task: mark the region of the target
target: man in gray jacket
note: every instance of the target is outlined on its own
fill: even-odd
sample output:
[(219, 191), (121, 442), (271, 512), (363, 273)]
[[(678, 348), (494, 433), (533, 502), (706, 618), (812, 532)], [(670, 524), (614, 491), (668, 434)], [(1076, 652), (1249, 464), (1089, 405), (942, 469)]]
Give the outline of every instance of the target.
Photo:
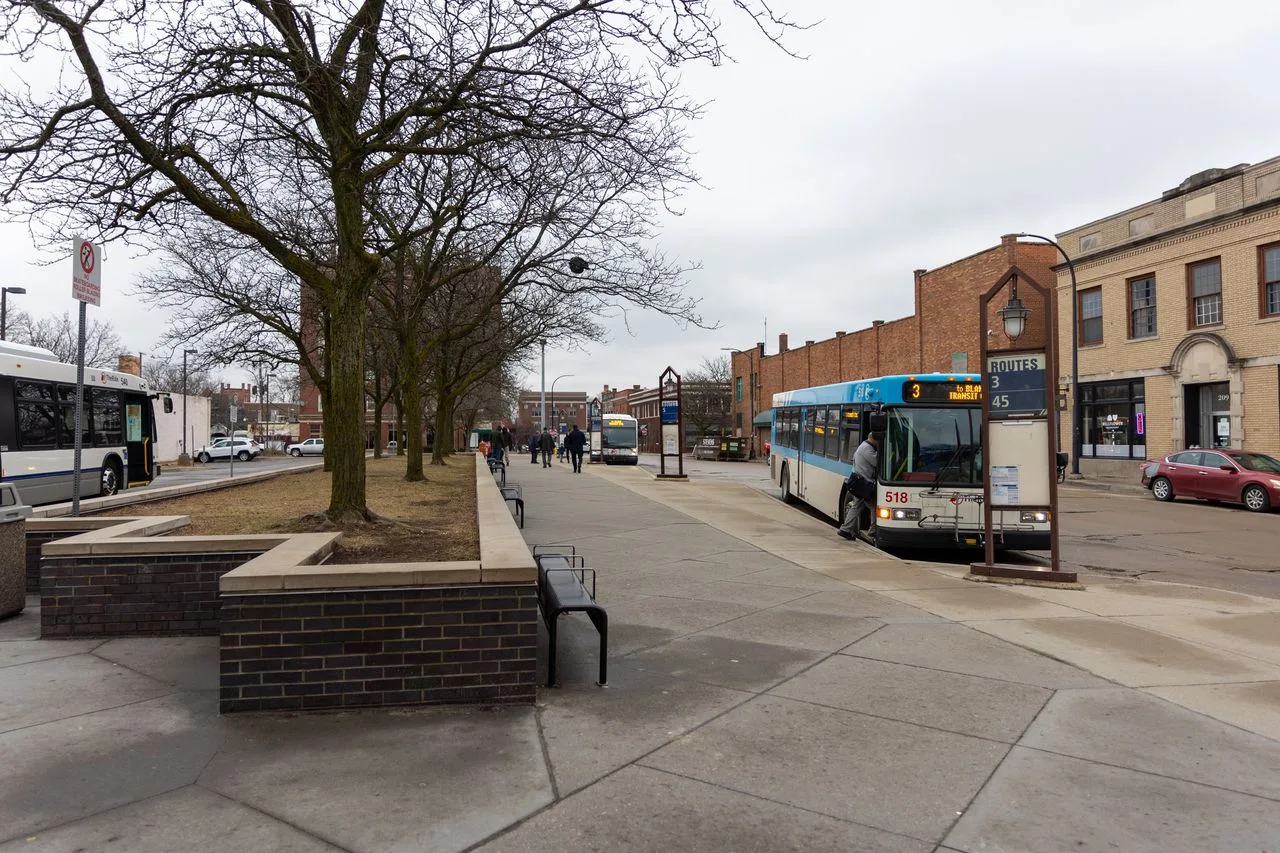
[[(867, 506), (870, 510), (870, 522), (867, 533), (868, 538), (874, 538), (876, 532), (875, 497), (863, 498), (856, 495), (849, 501), (844, 519), (838, 530), (838, 535), (846, 539), (852, 539), (858, 536), (862, 509)], [(874, 486), (878, 479), (878, 437), (872, 432), (859, 446), (855, 452), (852, 465), (854, 473)]]

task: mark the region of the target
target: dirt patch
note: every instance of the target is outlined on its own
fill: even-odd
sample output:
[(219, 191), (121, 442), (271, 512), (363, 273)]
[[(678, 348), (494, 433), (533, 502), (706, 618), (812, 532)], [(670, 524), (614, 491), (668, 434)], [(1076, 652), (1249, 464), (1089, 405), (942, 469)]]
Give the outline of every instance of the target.
[[(404, 480), (404, 458), (367, 459), (366, 487), (368, 508), (383, 520), (343, 530), (331, 563), (372, 563), (479, 560), (479, 541), (476, 517), (475, 462), (471, 456), (450, 457), (445, 466), (426, 466), (426, 482), (409, 483)], [(217, 535), (243, 533), (281, 533), (326, 532), (339, 530), (323, 518), (330, 492), (330, 475), (321, 470), (162, 501), (120, 508), (100, 515), (120, 516), (151, 515), (188, 515), (193, 523), (175, 535)]]

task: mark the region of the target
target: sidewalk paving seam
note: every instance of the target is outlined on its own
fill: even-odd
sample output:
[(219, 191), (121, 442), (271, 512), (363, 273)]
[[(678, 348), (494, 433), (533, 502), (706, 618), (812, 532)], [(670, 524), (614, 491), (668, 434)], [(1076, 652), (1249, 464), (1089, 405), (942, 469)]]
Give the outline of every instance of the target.
[[(62, 717), (44, 720), (0, 732), (0, 737), (51, 724), (63, 722), (107, 711), (112, 711), (137, 705), (164, 699), (184, 691), (173, 687), (170, 692), (122, 703), (118, 705), (112, 705)], [(157, 680), (146, 675), (152, 682)], [(156, 682), (170, 688), (163, 682)]]
[(357, 852), (323, 836), (314, 831), (274, 814), (260, 806), (245, 802), (208, 786), (199, 781), (198, 775), (196, 781), (189, 784), (251, 811), (255, 812), (292, 829), (300, 834), (318, 841), (344, 853), (355, 853)]
[(42, 834), (49, 833), (69, 827), (73, 827), (80, 822), (103, 816), (122, 809), (130, 808), (157, 798), (169, 795), (195, 785), (195, 782), (187, 782), (173, 788), (94, 812), (82, 815), (70, 820), (39, 829), (25, 831), (16, 836), (10, 837), (0, 836), (0, 846), (6, 845), (33, 838), (37, 838)]

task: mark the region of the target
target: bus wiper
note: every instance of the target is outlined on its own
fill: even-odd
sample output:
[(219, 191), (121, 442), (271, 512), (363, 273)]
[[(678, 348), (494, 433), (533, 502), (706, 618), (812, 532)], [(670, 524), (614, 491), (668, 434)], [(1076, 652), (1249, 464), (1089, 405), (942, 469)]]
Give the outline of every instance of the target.
[(933, 481), (929, 490), (929, 494), (935, 494), (939, 491), (942, 474), (956, 462), (967, 446), (961, 444), (958, 422), (953, 422), (953, 426), (955, 430), (956, 448), (948, 459), (935, 474)]

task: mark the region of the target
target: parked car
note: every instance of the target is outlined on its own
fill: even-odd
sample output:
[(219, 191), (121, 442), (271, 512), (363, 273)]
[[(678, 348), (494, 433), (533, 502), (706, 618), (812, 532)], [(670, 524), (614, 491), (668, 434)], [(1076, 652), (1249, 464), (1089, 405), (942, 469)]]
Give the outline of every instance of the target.
[(1189, 450), (1172, 454), (1161, 460), (1144, 464), (1142, 471), (1142, 484), (1151, 490), (1156, 500), (1171, 501), (1178, 497), (1196, 498), (1244, 504), (1250, 511), (1263, 512), (1280, 505), (1280, 460), (1264, 454), (1234, 450)]
[(207, 463), (216, 459), (230, 459), (233, 453), (238, 460), (247, 462), (257, 457), (262, 451), (262, 447), (250, 439), (240, 438), (233, 439), (228, 437), (218, 439), (203, 447), (198, 451), (195, 458), (202, 463)]
[(389, 440), (386, 444), (385, 448), (387, 451), (394, 452), (398, 449), (398, 442), (395, 440)]
[(322, 438), (309, 438), (300, 443), (287, 445), (286, 451), (290, 456), (299, 457), (306, 455), (323, 455), (324, 451), (324, 439)]

